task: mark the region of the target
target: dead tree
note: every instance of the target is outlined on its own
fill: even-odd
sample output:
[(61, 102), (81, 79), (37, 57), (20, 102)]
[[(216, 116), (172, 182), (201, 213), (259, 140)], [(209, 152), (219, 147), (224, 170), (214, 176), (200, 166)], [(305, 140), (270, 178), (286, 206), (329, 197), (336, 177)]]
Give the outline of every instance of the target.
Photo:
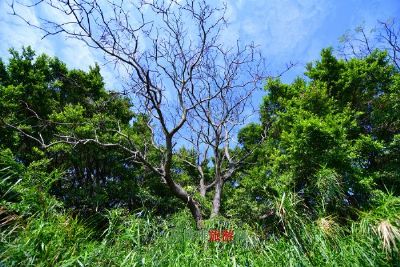
[(369, 30), (362, 26), (357, 27), (353, 32), (349, 31), (341, 37), (341, 44), (338, 49), (339, 55), (343, 57), (346, 60), (352, 57), (356, 57), (358, 58), (367, 56), (372, 53), (375, 49), (386, 50), (393, 65), (399, 70), (400, 68), (400, 25), (398, 21), (394, 19), (391, 19), (386, 21), (378, 21), (378, 25), (374, 28)]
[[(208, 97), (198, 105), (194, 112), (189, 115), (187, 125), (188, 131), (183, 132), (182, 138), (190, 143), (195, 151), (195, 161), (184, 160), (198, 171), (199, 183), (198, 187), (200, 195), (204, 197), (207, 191), (213, 190), (213, 195), (211, 217), (217, 216), (220, 211), (223, 187), (241, 167), (247, 157), (253, 151), (240, 151), (243, 153), (232, 153), (236, 133), (239, 127), (248, 122), (248, 117), (255, 114), (251, 104), (252, 93), (258, 88), (263, 66), (260, 61), (254, 61), (254, 57), (259, 57), (252, 46), (242, 47), (241, 49), (239, 45), (228, 53), (223, 53), (219, 64), (215, 65), (216, 57), (206, 58), (205, 65), (208, 71), (202, 72), (207, 75), (205, 87)], [(207, 185), (205, 179), (205, 168), (209, 168), (209, 159), (211, 155), (212, 179)], [(217, 92), (219, 97), (211, 97)]]
[[(189, 136), (193, 144), (199, 143), (199, 152), (205, 153), (206, 158), (210, 157), (207, 147), (212, 148), (215, 161), (215, 181), (210, 186), (200, 182), (202, 194), (213, 186), (215, 191), (213, 215), (218, 215), (223, 183), (232, 176), (240, 162), (230, 155), (229, 143), (232, 137), (233, 131), (244, 120), (241, 113), (245, 108), (253, 92), (264, 78), (261, 57), (252, 45), (241, 46), (239, 42), (230, 47), (223, 42), (222, 35), (227, 25), (225, 17), (226, 6), (214, 7), (202, 0), (167, 1), (163, 0), (129, 2), (122, 0), (94, 1), (77, 0), (40, 0), (30, 5), (25, 5), (15, 1), (12, 5), (13, 14), (19, 17), (28, 24), (43, 31), (45, 37), (52, 35), (62, 35), (82, 41), (88, 46), (102, 53), (108, 61), (112, 61), (120, 69), (124, 70), (125, 90), (132, 98), (137, 113), (146, 114), (149, 119), (147, 126), (153, 134), (152, 140), (145, 144), (138, 144), (122, 129), (111, 129), (122, 138), (120, 143), (105, 143), (98, 139), (96, 135), (89, 139), (80, 139), (75, 136), (57, 136), (57, 142), (47, 144), (40, 136), (30, 136), (45, 148), (59, 142), (73, 144), (93, 142), (106, 147), (117, 147), (126, 151), (132, 155), (131, 159), (143, 165), (160, 177), (178, 199), (183, 201), (190, 210), (198, 227), (202, 227), (203, 214), (199, 202), (173, 178), (173, 154), (185, 136)], [(19, 12), (21, 5), (33, 8), (44, 8), (51, 11), (51, 16), (40, 18), (40, 25), (36, 25), (22, 17)], [(161, 160), (155, 162), (148, 159), (147, 146), (151, 146), (161, 154)], [(226, 159), (229, 167), (222, 170), (222, 163)]]

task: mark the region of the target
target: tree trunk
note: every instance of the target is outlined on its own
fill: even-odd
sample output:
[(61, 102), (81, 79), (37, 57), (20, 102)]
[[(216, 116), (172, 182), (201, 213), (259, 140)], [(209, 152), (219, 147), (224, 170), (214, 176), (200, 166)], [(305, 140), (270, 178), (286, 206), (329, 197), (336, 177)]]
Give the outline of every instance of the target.
[(163, 177), (169, 187), (174, 195), (183, 201), (190, 210), (193, 217), (196, 223), (196, 227), (199, 229), (203, 228), (203, 220), (201, 212), (200, 205), (180, 184), (175, 182), (171, 176), (172, 156), (172, 135), (167, 135), (166, 141), (167, 155), (165, 163), (163, 167), (164, 171)]
[(205, 197), (206, 193), (206, 187), (204, 182), (204, 178), (201, 178), (200, 181), (199, 192), (202, 197)]
[(190, 201), (187, 204), (191, 212), (193, 217), (195, 220), (197, 229), (203, 229), (204, 225), (200, 207), (199, 203), (195, 200), (191, 198), (190, 197)]
[(186, 203), (186, 205), (189, 209), (196, 223), (196, 227), (199, 229), (203, 229), (203, 220), (200, 205), (197, 201), (184, 190), (181, 186), (173, 181), (170, 177), (165, 177), (167, 184), (174, 194), (176, 196), (184, 202)]
[(221, 204), (221, 198), (222, 194), (223, 182), (221, 178), (217, 179), (219, 180), (215, 185), (215, 191), (212, 205), (212, 209), (211, 218), (213, 218), (219, 215), (220, 208)]

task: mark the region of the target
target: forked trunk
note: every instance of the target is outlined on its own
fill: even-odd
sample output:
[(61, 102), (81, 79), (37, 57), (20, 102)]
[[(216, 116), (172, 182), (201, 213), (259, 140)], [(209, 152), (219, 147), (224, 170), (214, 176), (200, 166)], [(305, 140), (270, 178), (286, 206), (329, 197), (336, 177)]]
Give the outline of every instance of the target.
[(200, 205), (192, 196), (188, 194), (186, 190), (184, 190), (180, 184), (176, 183), (169, 177), (165, 177), (168, 186), (174, 194), (177, 197), (183, 201), (189, 209), (196, 223), (196, 227), (199, 229), (203, 229), (203, 220)]

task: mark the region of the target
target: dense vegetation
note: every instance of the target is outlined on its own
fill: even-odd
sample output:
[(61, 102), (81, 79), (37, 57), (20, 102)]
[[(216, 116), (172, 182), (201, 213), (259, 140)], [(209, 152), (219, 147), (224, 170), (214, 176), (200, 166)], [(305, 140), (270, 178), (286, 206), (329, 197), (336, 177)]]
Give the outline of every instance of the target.
[[(88, 71), (70, 70), (60, 60), (43, 55), (37, 56), (30, 47), (19, 52), (12, 50), (9, 62), (0, 62), (0, 112), (1, 116), (0, 141), (0, 260), (6, 266), (136, 266), (321, 266), (400, 266), (399, 246), (400, 237), (400, 71), (384, 51), (376, 50), (362, 57), (343, 60), (336, 57), (331, 49), (324, 49), (319, 60), (308, 65), (304, 78), (299, 78), (289, 85), (277, 79), (268, 80), (265, 86), (266, 94), (261, 106), (260, 124), (252, 123), (243, 128), (238, 135), (240, 145), (232, 152), (238, 154), (252, 151), (244, 165), (224, 188), (220, 216), (205, 221), (205, 228), (199, 231), (184, 204), (176, 200), (159, 178), (146, 167), (128, 159), (132, 156), (121, 147), (100, 145), (95, 142), (59, 142), (61, 136), (100, 139), (111, 144), (119, 138), (111, 129), (122, 129), (137, 143), (152, 137), (152, 133), (146, 126), (148, 117), (131, 111), (132, 100), (117, 92), (107, 91), (97, 65)], [(195, 170), (181, 159), (190, 158), (190, 151), (182, 149), (174, 153), (174, 176), (187, 190), (197, 191), (191, 180), (196, 177)], [(208, 242), (208, 229), (234, 229), (234, 242)], [(205, 213), (210, 214), (211, 191), (204, 196), (197, 195)], [(42, 139), (51, 142), (51, 146), (40, 146)], [(148, 148), (154, 160), (161, 156)], [(206, 171), (213, 174), (212, 165), (207, 165)]]

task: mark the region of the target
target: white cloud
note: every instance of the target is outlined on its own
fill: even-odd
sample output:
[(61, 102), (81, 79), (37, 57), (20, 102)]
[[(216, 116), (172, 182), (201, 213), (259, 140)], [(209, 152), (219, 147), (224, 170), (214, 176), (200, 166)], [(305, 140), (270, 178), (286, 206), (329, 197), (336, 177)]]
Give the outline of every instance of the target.
[(260, 1), (253, 0), (243, 1), (234, 1), (232, 0), (230, 6), (237, 9), (233, 13), (240, 14), (233, 23), (239, 25), (241, 36), (247, 36), (247, 39), (253, 40), (258, 44), (270, 55), (279, 56), (290, 53), (309, 42), (308, 38), (316, 31), (320, 23), (329, 11), (330, 2), (324, 1), (310, 0), (306, 1), (282, 0)]
[[(9, 57), (8, 49), (12, 47), (18, 50), (23, 46), (31, 46), (39, 53), (45, 53), (54, 54), (54, 48), (51, 42), (45, 39), (43, 41), (37, 30), (29, 27), (20, 19), (10, 14), (12, 11), (8, 4), (5, 2), (0, 2), (0, 34), (2, 41), (0, 44), (0, 56), (4, 58)], [(33, 9), (22, 8), (18, 10), (20, 11), (21, 16), (30, 22), (36, 24), (38, 23), (38, 19)]]
[[(102, 64), (103, 60), (102, 56), (89, 48), (83, 42), (73, 39), (65, 39), (62, 35), (53, 36), (49, 36), (43, 39), (43, 32), (27, 25), (22, 19), (11, 15), (12, 11), (7, 2), (3, 1), (0, 4), (0, 34), (2, 42), (0, 42), (0, 57), (4, 59), (9, 57), (8, 49), (12, 47), (18, 50), (29, 45), (35, 50), (37, 54), (45, 53), (51, 56), (56, 56), (66, 63), (69, 68), (88, 70), (90, 66), (94, 66), (95, 62), (99, 62), (102, 74), (106, 83), (106, 87), (115, 89), (117, 82), (112, 70), (109, 66)], [(48, 18), (53, 18), (60, 22), (66, 20), (65, 16), (51, 8), (44, 6), (40, 9), (26, 8), (18, 6), (17, 11), (26, 20), (35, 25), (40, 25), (40, 21), (39, 17), (44, 16)]]
[[(392, 0), (392, 4), (380, 5), (378, 0), (372, 0), (366, 5), (361, 0), (347, 1), (337, 1), (329, 0), (325, 1), (311, 0), (227, 0), (227, 17), (231, 23), (228, 30), (223, 33), (222, 40), (227, 44), (234, 44), (237, 39), (247, 42), (253, 41), (260, 46), (264, 54), (275, 69), (292, 60), (307, 61), (315, 58), (322, 47), (335, 44), (329, 43), (336, 38), (347, 29), (351, 29), (354, 24), (359, 24), (365, 17), (368, 25), (377, 15), (372, 12), (382, 13), (383, 19), (389, 11), (383, 10), (394, 10), (399, 5)], [(59, 36), (52, 37), (41, 40), (41, 32), (29, 27), (25, 23), (13, 16), (6, 14), (10, 9), (5, 0), (0, 0), (0, 34), (2, 41), (0, 45), (0, 56), (4, 58), (8, 55), (7, 50), (10, 46), (18, 49), (23, 45), (31, 45), (36, 51), (58, 56), (62, 60), (66, 62), (70, 67), (86, 69), (95, 62), (104, 62), (100, 52), (88, 48), (85, 44), (71, 39), (66, 40)], [(20, 10), (25, 18), (33, 22), (39, 22), (38, 16), (41, 15), (62, 21), (62, 16), (44, 5), (40, 10), (26, 9)], [(341, 21), (334, 21), (339, 15), (331, 15), (345, 10), (349, 11), (342, 26), (346, 28), (335, 37), (325, 38), (329, 33), (330, 27), (338, 32), (338, 26), (332, 23), (341, 23)], [(116, 80), (112, 66), (102, 67), (107, 83), (115, 84)], [(329, 26), (325, 25), (329, 20)], [(360, 11), (354, 9), (359, 7)]]

